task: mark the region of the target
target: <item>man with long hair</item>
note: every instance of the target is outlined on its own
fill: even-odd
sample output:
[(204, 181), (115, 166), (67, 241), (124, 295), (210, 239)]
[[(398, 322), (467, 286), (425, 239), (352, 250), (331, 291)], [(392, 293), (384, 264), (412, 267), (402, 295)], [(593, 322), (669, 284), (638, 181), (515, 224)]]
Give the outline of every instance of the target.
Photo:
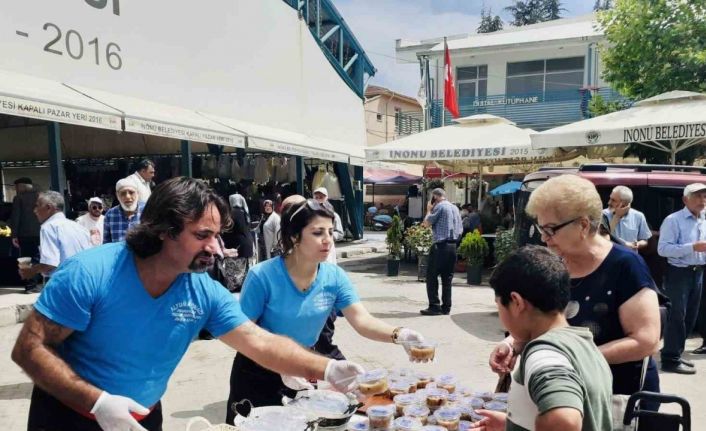
[(218, 235), (231, 224), (228, 205), (202, 181), (179, 176), (157, 186), (145, 207), (140, 224), (129, 230), (126, 241), (104, 245), (81, 253), (66, 261), (54, 274), (21, 331), (11, 356), (34, 381), (28, 424), (29, 431), (108, 430), (162, 430), (161, 400), (170, 377), (192, 340), (204, 328), (225, 343), (264, 367), (283, 374), (328, 381), (334, 388), (346, 392), (351, 390), (357, 374), (363, 371), (358, 364), (324, 358), (306, 350), (287, 338), (271, 334), (251, 322), (230, 293), (206, 274), (219, 250)]

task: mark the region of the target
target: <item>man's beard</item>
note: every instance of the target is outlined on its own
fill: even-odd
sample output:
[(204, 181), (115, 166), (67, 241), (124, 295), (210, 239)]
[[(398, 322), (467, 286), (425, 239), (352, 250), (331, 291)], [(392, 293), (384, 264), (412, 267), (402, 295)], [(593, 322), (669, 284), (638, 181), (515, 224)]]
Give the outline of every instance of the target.
[(123, 210), (127, 212), (134, 212), (137, 210), (138, 202), (132, 202), (134, 203), (128, 206), (120, 202), (120, 205)]
[[(199, 252), (192, 261), (189, 266), (189, 270), (193, 272), (200, 273), (206, 272), (212, 268), (215, 262), (214, 255), (210, 253), (204, 252)], [(208, 259), (208, 263), (204, 263), (204, 259)]]

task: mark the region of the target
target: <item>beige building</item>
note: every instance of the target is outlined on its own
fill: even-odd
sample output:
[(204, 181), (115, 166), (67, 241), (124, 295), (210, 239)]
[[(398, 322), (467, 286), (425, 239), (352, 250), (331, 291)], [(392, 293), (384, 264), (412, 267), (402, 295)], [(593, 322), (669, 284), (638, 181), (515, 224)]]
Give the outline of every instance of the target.
[[(386, 88), (370, 85), (365, 91), (365, 113), (367, 133), (367, 146), (373, 146), (394, 140), (400, 137), (423, 131), (422, 109), (416, 99), (397, 93)], [(419, 118), (412, 118), (408, 115), (399, 115), (403, 112), (407, 114), (411, 112), (420, 112)]]

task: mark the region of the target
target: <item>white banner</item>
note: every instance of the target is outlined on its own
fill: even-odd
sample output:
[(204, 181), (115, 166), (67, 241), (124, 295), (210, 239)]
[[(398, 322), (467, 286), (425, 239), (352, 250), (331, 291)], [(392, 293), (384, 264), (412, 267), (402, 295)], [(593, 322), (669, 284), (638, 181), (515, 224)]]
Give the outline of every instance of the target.
[(542, 149), (536, 150), (526, 146), (522, 147), (492, 147), (465, 149), (412, 150), (396, 149), (381, 150), (367, 149), (366, 154), (367, 160), (394, 161), (413, 161), (458, 160), (529, 160), (546, 158), (553, 154), (553, 150)]
[(345, 154), (339, 153), (292, 144), (257, 138), (248, 137), (248, 148), (252, 148), (284, 154), (290, 154), (305, 157), (345, 163), (349, 163), (349, 156)]
[(127, 118), (125, 122), (125, 130), (127, 131), (183, 140), (187, 140), (233, 147), (244, 147), (244, 138), (240, 136), (219, 133), (212, 131), (186, 127), (179, 125), (173, 125), (151, 121), (131, 118)]
[(121, 123), (121, 116), (114, 114), (88, 111), (84, 109), (77, 109), (35, 101), (0, 95), (0, 113), (22, 117), (28, 117), (42, 120), (73, 124), (83, 126), (93, 127), (114, 130), (122, 130)]

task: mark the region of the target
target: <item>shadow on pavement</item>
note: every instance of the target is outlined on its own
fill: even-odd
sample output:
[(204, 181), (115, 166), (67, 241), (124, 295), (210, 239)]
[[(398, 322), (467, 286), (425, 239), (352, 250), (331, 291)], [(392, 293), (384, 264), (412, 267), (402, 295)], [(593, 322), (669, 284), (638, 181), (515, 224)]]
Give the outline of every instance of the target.
[(221, 424), (225, 422), (226, 408), (227, 401), (220, 402), (205, 405), (202, 410), (180, 411), (172, 413), (172, 417), (184, 419), (187, 419), (199, 416), (203, 417), (213, 424)]
[(20, 383), (18, 384), (12, 384), (8, 385), (0, 386), (0, 400), (9, 400), (30, 399), (33, 388), (33, 383)]
[(407, 312), (398, 312), (380, 313), (376, 313), (374, 312), (370, 314), (379, 319), (394, 318), (416, 318), (425, 317), (419, 313)]
[(468, 333), (480, 339), (487, 341), (501, 341), (504, 337), (504, 330), (501, 324), (496, 311), (461, 313), (455, 313), (452, 309), (451, 319), (455, 324)]

